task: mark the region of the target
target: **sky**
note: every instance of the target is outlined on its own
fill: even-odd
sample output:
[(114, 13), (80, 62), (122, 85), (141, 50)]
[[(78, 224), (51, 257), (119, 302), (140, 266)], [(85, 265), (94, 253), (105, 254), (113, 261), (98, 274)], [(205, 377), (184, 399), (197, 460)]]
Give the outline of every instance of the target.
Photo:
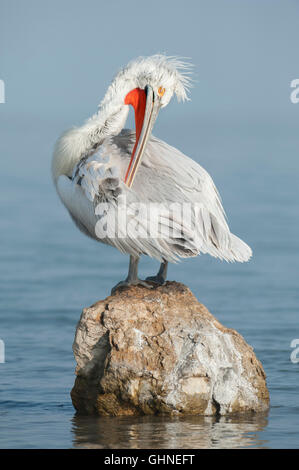
[(6, 104), (0, 108), (0, 121), (13, 118), (16, 126), (29, 118), (38, 120), (39, 124), (54, 121), (67, 127), (80, 123), (93, 114), (114, 74), (130, 60), (140, 55), (150, 55), (158, 52), (190, 58), (194, 66), (194, 82), (191, 94), (192, 101), (183, 106), (172, 103), (164, 122), (174, 120), (182, 122), (193, 117), (209, 122), (225, 124), (232, 121), (248, 123), (253, 121), (286, 122), (290, 125), (297, 119), (299, 110), (289, 100), (291, 80), (299, 77), (298, 47), (299, 33), (299, 0), (178, 0), (125, 1), (113, 0), (109, 2), (97, 0), (54, 0), (50, 2), (43, 0), (0, 0), (0, 79), (4, 80), (6, 87)]

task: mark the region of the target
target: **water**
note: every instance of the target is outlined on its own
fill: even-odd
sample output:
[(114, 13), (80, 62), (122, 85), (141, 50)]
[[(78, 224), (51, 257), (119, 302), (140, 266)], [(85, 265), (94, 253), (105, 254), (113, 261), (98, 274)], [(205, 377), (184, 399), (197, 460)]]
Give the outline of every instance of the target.
[[(0, 337), (5, 343), (6, 362), (0, 365), (0, 448), (68, 448), (72, 447), (111, 448), (202, 448), (210, 447), (257, 448), (299, 447), (299, 404), (298, 383), (299, 365), (290, 361), (290, 341), (299, 337), (298, 314), (299, 295), (298, 286), (299, 243), (298, 205), (299, 140), (291, 130), (268, 126), (233, 124), (214, 128), (199, 121), (196, 131), (186, 122), (172, 121), (168, 127), (163, 123), (156, 133), (198, 160), (212, 175), (222, 195), (232, 230), (246, 240), (253, 248), (254, 258), (249, 264), (224, 264), (205, 255), (170, 267), (169, 278), (184, 282), (222, 323), (239, 331), (254, 348), (265, 369), (271, 398), (270, 412), (262, 415), (227, 418), (198, 417), (180, 418), (152, 417), (130, 418), (92, 418), (75, 416), (69, 393), (73, 385), (75, 364), (71, 348), (76, 325), (82, 309), (107, 295), (111, 287), (126, 274), (128, 259), (114, 250), (89, 240), (76, 230), (56, 196), (49, 176), (50, 154), (54, 140), (64, 126), (58, 122), (13, 122), (8, 115), (7, 124), (2, 125), (1, 147), (2, 167), (0, 208), (1, 212)], [(157, 269), (157, 262), (144, 259), (141, 264), (141, 275), (149, 275)], [(173, 130), (175, 125), (186, 128), (184, 136)]]

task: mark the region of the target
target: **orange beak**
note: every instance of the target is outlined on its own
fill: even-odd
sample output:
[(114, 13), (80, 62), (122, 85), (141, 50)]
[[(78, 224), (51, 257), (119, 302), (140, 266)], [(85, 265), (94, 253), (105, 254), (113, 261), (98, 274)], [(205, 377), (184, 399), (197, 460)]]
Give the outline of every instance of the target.
[(125, 99), (125, 104), (133, 106), (135, 113), (135, 122), (136, 140), (126, 174), (124, 180), (128, 187), (132, 186), (138, 167), (140, 163), (155, 120), (157, 116), (160, 105), (157, 99), (155, 100), (154, 92), (150, 86), (146, 86), (145, 90), (138, 88), (134, 89), (128, 93)]

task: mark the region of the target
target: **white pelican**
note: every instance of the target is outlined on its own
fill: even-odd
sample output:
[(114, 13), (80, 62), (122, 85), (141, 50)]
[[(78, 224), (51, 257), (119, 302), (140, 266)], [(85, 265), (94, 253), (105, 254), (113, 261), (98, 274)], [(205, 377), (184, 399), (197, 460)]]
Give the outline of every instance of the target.
[[(88, 236), (117, 248), (122, 252), (130, 255), (129, 276), (114, 287), (139, 284), (152, 287), (147, 281), (163, 284), (166, 279), (168, 262), (174, 262), (179, 259), (205, 253), (227, 261), (247, 262), (252, 254), (250, 247), (229, 230), (219, 195), (210, 175), (197, 163), (166, 143), (154, 137), (151, 132), (159, 110), (167, 105), (174, 94), (181, 100), (186, 100), (189, 82), (188, 65), (175, 58), (161, 55), (142, 57), (131, 62), (116, 75), (109, 87), (97, 113), (87, 120), (83, 126), (69, 130), (57, 140), (52, 163), (53, 179), (59, 196), (78, 228)], [(138, 262), (142, 253), (160, 261), (161, 265), (157, 275), (143, 280), (138, 279)], [(135, 109), (135, 132), (124, 128), (130, 105)], [(137, 202), (141, 206), (154, 206), (151, 216), (150, 227), (157, 222), (158, 232), (153, 234), (148, 225), (149, 216), (147, 211), (136, 209)], [(127, 229), (133, 220), (142, 231), (142, 237)], [(191, 224), (186, 222), (186, 216), (180, 214), (180, 207), (187, 210)], [(114, 227), (114, 231), (108, 230), (108, 225)], [(173, 205), (175, 209), (168, 210)]]

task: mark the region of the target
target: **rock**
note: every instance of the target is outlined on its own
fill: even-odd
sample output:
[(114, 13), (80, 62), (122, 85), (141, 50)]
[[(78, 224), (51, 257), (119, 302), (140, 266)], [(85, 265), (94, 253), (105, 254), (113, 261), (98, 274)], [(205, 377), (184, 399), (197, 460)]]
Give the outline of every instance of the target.
[(270, 402), (263, 368), (251, 348), (239, 333), (220, 324), (204, 306), (200, 304), (187, 287), (177, 282), (168, 282), (164, 285), (150, 290), (140, 286), (118, 289), (115, 294), (83, 310), (77, 329), (73, 349), (77, 363), (75, 384), (71, 393), (73, 404), (79, 414), (121, 415), (160, 414), (176, 414), (223, 415), (236, 412), (256, 412), (266, 410)]

